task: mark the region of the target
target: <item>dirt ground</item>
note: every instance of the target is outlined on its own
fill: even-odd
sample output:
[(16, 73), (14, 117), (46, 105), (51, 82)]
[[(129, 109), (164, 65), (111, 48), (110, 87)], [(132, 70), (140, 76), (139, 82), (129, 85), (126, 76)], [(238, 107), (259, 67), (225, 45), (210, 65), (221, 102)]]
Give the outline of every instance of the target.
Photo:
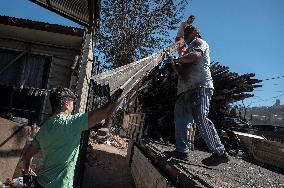
[(105, 144), (91, 144), (92, 148), (89, 148), (88, 161), (86, 165), (86, 169), (83, 184), (83, 188), (136, 188), (128, 166), (126, 159), (127, 149), (119, 149), (115, 147)]

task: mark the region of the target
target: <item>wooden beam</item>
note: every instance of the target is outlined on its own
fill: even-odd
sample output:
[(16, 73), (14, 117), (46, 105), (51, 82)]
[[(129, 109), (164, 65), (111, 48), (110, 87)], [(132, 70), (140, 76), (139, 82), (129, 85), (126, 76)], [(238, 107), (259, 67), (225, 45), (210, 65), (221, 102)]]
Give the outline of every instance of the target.
[(22, 52), (8, 63), (7, 64), (7, 65), (0, 70), (0, 74), (1, 74), (8, 68), (13, 64), (19, 59), (23, 56), (28, 52), (31, 50), (29, 49), (26, 50)]

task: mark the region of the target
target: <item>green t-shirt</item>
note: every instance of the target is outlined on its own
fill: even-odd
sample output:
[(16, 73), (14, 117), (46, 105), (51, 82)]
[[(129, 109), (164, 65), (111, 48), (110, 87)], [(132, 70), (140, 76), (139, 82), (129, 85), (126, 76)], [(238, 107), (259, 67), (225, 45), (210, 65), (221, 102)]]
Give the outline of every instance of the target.
[(48, 188), (69, 188), (73, 187), (73, 180), (75, 167), (79, 151), (80, 138), (81, 132), (88, 129), (88, 117), (87, 113), (79, 113), (75, 115), (68, 115), (68, 116), (60, 114), (54, 115), (47, 120), (42, 126), (39, 131), (35, 136), (32, 142), (33, 146), (41, 150), (43, 157), (43, 165), (39, 171), (37, 180), (43, 187)]

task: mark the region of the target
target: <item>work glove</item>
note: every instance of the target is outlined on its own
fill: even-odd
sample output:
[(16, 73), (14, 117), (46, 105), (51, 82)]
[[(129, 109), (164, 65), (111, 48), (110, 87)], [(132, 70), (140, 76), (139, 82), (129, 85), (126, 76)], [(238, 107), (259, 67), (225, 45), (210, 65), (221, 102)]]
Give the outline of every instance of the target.
[(173, 64), (176, 65), (180, 65), (179, 60), (180, 59), (173, 59)]
[(23, 169), (22, 171), (23, 181), (24, 187), (28, 187), (26, 188), (33, 186), (31, 185), (35, 183), (34, 182), (36, 178), (36, 176), (34, 172), (31, 172), (33, 171), (26, 173)]

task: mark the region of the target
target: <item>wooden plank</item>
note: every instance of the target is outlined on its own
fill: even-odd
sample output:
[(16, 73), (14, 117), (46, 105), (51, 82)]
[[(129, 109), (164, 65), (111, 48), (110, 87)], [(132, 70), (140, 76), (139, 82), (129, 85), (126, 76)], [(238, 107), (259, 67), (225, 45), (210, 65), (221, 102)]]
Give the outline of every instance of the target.
[(8, 68), (13, 64), (19, 59), (25, 55), (26, 55), (26, 53), (30, 50), (28, 49), (24, 51), (19, 54), (13, 59), (9, 62), (6, 63), (5, 68), (4, 66), (1, 70), (0, 68), (0, 74), (1, 74)]
[(284, 169), (284, 146), (282, 143), (274, 141), (264, 140), (257, 139), (253, 139), (252, 144), (252, 151), (254, 159), (255, 159), (258, 161), (279, 167), (283, 169)]
[[(53, 46), (46, 46), (42, 44), (33, 44), (29, 46), (32, 54), (35, 54), (49, 56), (57, 56), (63, 58), (74, 59), (75, 55), (80, 54), (81, 47), (76, 50), (65, 49), (52, 47)], [(24, 42), (14, 40), (0, 39), (0, 44), (1, 48), (19, 51), (24, 51), (26, 48), (27, 44)]]
[(147, 157), (145, 157), (143, 153), (135, 146), (134, 147), (134, 152), (131, 165), (131, 171), (137, 188), (168, 188), (173, 186), (169, 183), (169, 182), (156, 168)]
[[(28, 136), (29, 128), (27, 127), (22, 127), (23, 125), (16, 123), (6, 119), (0, 118), (0, 130), (1, 128), (0, 137), (0, 146), (1, 144), (0, 151), (0, 181), (3, 181), (7, 179), (5, 178), (12, 178), (15, 169), (17, 165), (21, 155), (21, 153), (26, 142), (26, 140)], [(12, 134), (15, 133), (17, 134)]]

